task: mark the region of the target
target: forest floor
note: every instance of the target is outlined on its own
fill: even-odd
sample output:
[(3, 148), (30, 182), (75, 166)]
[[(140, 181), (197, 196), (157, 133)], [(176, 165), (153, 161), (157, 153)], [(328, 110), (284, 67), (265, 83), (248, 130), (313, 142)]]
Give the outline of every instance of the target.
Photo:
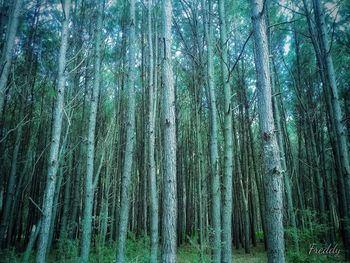
[[(264, 251), (262, 246), (260, 246), (256, 248), (253, 248), (249, 254), (245, 253), (244, 249), (234, 249), (233, 252), (234, 256), (233, 257), (233, 262), (242, 263), (263, 263), (267, 262), (267, 256), (265, 251)], [(195, 263), (200, 262), (200, 257), (199, 259), (198, 251), (191, 246), (184, 246), (179, 248), (178, 253), (178, 263)], [(210, 262), (209, 257), (209, 255), (205, 255), (204, 260), (204, 262)]]
[[(245, 253), (244, 249), (233, 249), (233, 262), (238, 263), (263, 263), (267, 262), (267, 256), (262, 244), (261, 244), (254, 248), (253, 246), (249, 254)], [(149, 257), (148, 246), (145, 246), (145, 241), (134, 241), (128, 240), (126, 250), (127, 263), (149, 263)], [(77, 255), (78, 250), (76, 244), (67, 241), (65, 249), (61, 253), (56, 249), (49, 256), (48, 263), (57, 263), (61, 262), (70, 263), (78, 263), (79, 261)], [(332, 262), (343, 262), (343, 255), (339, 255), (339, 257), (319, 255), (297, 254), (292, 254), (287, 252), (287, 262), (294, 263), (305, 262), (309, 263)], [(111, 245), (96, 248), (91, 251), (90, 262), (93, 263), (111, 263), (115, 262), (115, 246)], [(178, 253), (177, 257), (178, 263), (201, 263), (198, 246), (188, 245), (178, 247)], [(23, 262), (21, 259), (23, 255), (15, 253), (13, 250), (0, 251), (0, 263), (18, 263)], [(206, 253), (203, 257), (203, 263), (210, 263), (210, 257)], [(28, 263), (35, 262), (34, 253)]]

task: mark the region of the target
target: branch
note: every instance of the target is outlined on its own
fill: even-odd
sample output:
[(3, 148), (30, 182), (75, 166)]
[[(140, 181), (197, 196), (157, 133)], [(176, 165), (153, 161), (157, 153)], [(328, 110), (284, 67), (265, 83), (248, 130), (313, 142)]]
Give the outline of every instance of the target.
[(44, 214), (44, 213), (40, 207), (38, 207), (40, 206), (36, 204), (34, 200), (30, 197), (28, 197), (29, 199), (36, 208), (40, 211), (43, 216)]
[(333, 41), (335, 32), (335, 25), (337, 17), (338, 17), (339, 9), (338, 9), (333, 21), (332, 26), (332, 32), (330, 42), (330, 46), (328, 51), (326, 51), (328, 55), (330, 53), (333, 45)]
[(0, 141), (1, 144), (5, 139), (6, 139), (8, 135), (17, 129), (22, 125), (24, 125), (30, 122), (30, 120), (25, 121), (26, 117), (27, 119), (28, 114), (22, 119), (24, 120), (19, 121), (21, 122), (17, 124), (17, 126), (9, 130), (5, 135)]
[(279, 26), (280, 25), (292, 23), (297, 21), (301, 19), (294, 19), (296, 20), (286, 21), (285, 21), (271, 25), (268, 27), (269, 29), (273, 27)]
[(231, 75), (236, 66), (240, 59), (245, 49), (246, 45), (251, 37), (253, 33), (253, 32), (252, 30), (249, 34), (248, 38), (246, 39), (238, 56), (235, 62), (232, 67), (229, 71), (227, 79), (227, 82), (229, 82)]

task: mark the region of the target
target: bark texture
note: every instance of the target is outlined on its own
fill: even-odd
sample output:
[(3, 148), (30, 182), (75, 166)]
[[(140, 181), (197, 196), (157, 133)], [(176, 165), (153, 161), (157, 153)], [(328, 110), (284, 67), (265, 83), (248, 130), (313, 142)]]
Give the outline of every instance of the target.
[(81, 252), (81, 261), (85, 263), (89, 261), (89, 257), (91, 237), (92, 212), (93, 208), (94, 193), (95, 189), (93, 181), (94, 181), (94, 170), (95, 148), (95, 137), (96, 119), (98, 107), (98, 102), (100, 86), (101, 48), (102, 40), (101, 42), (103, 26), (103, 1), (95, 1), (98, 6), (97, 11), (97, 22), (95, 40), (95, 57), (94, 62), (95, 66), (94, 75), (94, 83), (91, 96), (90, 110), (88, 126), (87, 155), (87, 164), (85, 182), (84, 208), (83, 215), (82, 233)]
[[(148, 138), (149, 142), (148, 151), (148, 167), (150, 190), (150, 207), (151, 211), (150, 220), (150, 233), (151, 239), (150, 262), (154, 263), (158, 262), (157, 258), (158, 252), (158, 238), (159, 233), (158, 226), (159, 222), (158, 218), (159, 214), (158, 203), (158, 193), (156, 176), (155, 149), (155, 123), (156, 111), (157, 103), (156, 105), (157, 98), (155, 90), (154, 79), (154, 64), (153, 47), (152, 18), (152, 0), (148, 0), (148, 41), (149, 63), (149, 77), (148, 81), (149, 91), (149, 113), (148, 117), (149, 125)], [(155, 52), (158, 52), (156, 48)]]
[(42, 208), (43, 213), (41, 222), (41, 227), (39, 237), (38, 250), (36, 260), (37, 263), (42, 263), (46, 262), (47, 246), (49, 239), (49, 235), (52, 217), (52, 210), (54, 198), (58, 165), (58, 161), (62, 124), (62, 120), (64, 105), (64, 99), (66, 76), (65, 68), (66, 66), (66, 53), (68, 45), (69, 20), (71, 1), (69, 0), (65, 0), (63, 7), (64, 19), (62, 23), (61, 42), (59, 54), (58, 69), (58, 80), (56, 92), (56, 98), (53, 113), (52, 129), (48, 168), (47, 178)]
[(211, 193), (211, 214), (212, 230), (211, 228), (212, 236), (212, 259), (214, 263), (219, 263), (221, 260), (221, 192), (220, 185), (219, 166), (218, 143), (218, 134), (217, 113), (216, 98), (214, 78), (213, 55), (213, 30), (211, 21), (212, 7), (211, 0), (208, 1), (208, 13), (205, 9), (206, 5), (204, 0), (202, 0), (202, 7), (204, 10), (204, 18), (205, 38), (207, 46), (207, 84), (209, 96), (209, 108), (210, 136), (210, 149)]
[(0, 63), (0, 119), (1, 121), (3, 111), (5, 96), (8, 78), (10, 71), (12, 60), (13, 51), (15, 44), (15, 39), (17, 31), (19, 19), (20, 12), (22, 5), (22, 0), (13, 0), (12, 12), (8, 24), (6, 35), (5, 44), (2, 51), (2, 55)]
[(267, 245), (268, 263), (277, 263), (285, 262), (284, 247), (283, 210), (283, 172), (281, 168), (279, 148), (277, 142), (272, 106), (271, 85), (270, 81), (269, 54), (265, 16), (264, 12), (266, 9), (264, 5), (266, 2), (262, 0), (252, 0), (251, 4), (252, 16), (255, 44), (255, 62), (257, 82), (258, 104), (259, 122), (263, 146), (263, 150), (265, 169), (264, 182), (266, 201), (266, 227)]
[(129, 74), (127, 96), (128, 101), (127, 110), (126, 147), (125, 152), (125, 156), (122, 175), (121, 196), (121, 202), (119, 220), (117, 250), (116, 263), (125, 263), (125, 247), (127, 235), (128, 220), (129, 216), (131, 175), (132, 173), (135, 138), (135, 92), (134, 88), (135, 82), (135, 46), (136, 42), (135, 33), (135, 0), (130, 0), (129, 3), (129, 46)]
[(220, 32), (221, 58), (222, 81), (224, 89), (224, 143), (225, 141), (224, 150), (224, 167), (223, 190), (222, 226), (222, 263), (232, 263), (232, 185), (233, 163), (233, 153), (232, 130), (232, 121), (231, 98), (231, 88), (228, 81), (228, 68), (227, 39), (225, 15), (225, 0), (219, 0), (219, 10)]
[(175, 95), (175, 91), (173, 75), (171, 50), (172, 46), (171, 28), (172, 26), (172, 7), (171, 0), (162, 0), (162, 27), (163, 49), (164, 51), (162, 61), (163, 96), (163, 109), (162, 124), (164, 133), (163, 142), (164, 155), (163, 164), (163, 191), (162, 236), (162, 242), (161, 261), (164, 263), (176, 263), (176, 245), (177, 240), (176, 236), (177, 206), (177, 195), (176, 172), (176, 140)]

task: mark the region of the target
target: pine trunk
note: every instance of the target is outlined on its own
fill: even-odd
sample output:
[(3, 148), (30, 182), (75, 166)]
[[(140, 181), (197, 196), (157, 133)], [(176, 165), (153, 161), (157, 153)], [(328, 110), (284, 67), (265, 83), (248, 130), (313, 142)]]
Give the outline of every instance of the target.
[(129, 74), (127, 94), (128, 102), (127, 108), (126, 139), (126, 147), (121, 181), (121, 198), (119, 220), (118, 237), (117, 248), (116, 263), (125, 263), (125, 248), (127, 236), (127, 231), (129, 214), (131, 177), (133, 164), (135, 135), (135, 92), (134, 88), (135, 82), (135, 55), (136, 49), (135, 44), (136, 40), (135, 35), (135, 0), (130, 0), (129, 15), (129, 65)]
[(22, 7), (22, 0), (13, 0), (12, 12), (9, 20), (6, 34), (5, 45), (3, 46), (2, 55), (0, 63), (0, 120), (1, 122), (6, 92), (8, 77), (10, 72), (12, 61), (13, 50), (15, 45), (15, 40), (19, 21), (20, 11)]
[(177, 224), (177, 196), (176, 167), (176, 136), (175, 109), (176, 105), (175, 96), (175, 91), (172, 64), (172, 38), (171, 34), (172, 20), (172, 7), (171, 0), (162, 0), (162, 19), (163, 23), (162, 27), (163, 49), (164, 51), (162, 61), (163, 98), (163, 114), (162, 118), (163, 136), (163, 149), (164, 153), (163, 160), (163, 182), (162, 225), (162, 248), (161, 263), (176, 263), (176, 245), (177, 240), (176, 236)]
[(221, 61), (222, 81), (224, 86), (224, 136), (225, 143), (224, 148), (225, 153), (224, 160), (224, 169), (223, 190), (222, 235), (222, 263), (232, 263), (232, 180), (233, 166), (232, 121), (231, 98), (231, 88), (228, 81), (228, 69), (227, 39), (225, 15), (225, 0), (219, 0), (220, 35), (221, 55), (222, 56)]
[(264, 184), (265, 182), (266, 208), (266, 226), (268, 263), (280, 263), (285, 262), (283, 218), (283, 173), (280, 162), (280, 155), (276, 137), (272, 107), (272, 101), (269, 62), (269, 55), (266, 24), (264, 11), (266, 10), (264, 5), (267, 4), (262, 0), (252, 0), (252, 15), (256, 54), (255, 59), (257, 83), (259, 121), (262, 141), (265, 169)]
[(101, 47), (102, 43), (101, 38), (102, 33), (103, 1), (97, 1), (98, 8), (97, 13), (97, 24), (95, 40), (94, 83), (91, 98), (90, 110), (88, 126), (87, 147), (87, 163), (85, 183), (84, 208), (83, 211), (82, 237), (81, 246), (81, 262), (88, 262), (90, 249), (91, 235), (92, 214), (94, 198), (94, 192), (95, 188), (93, 183), (94, 177), (95, 144), (95, 138), (96, 118), (97, 114), (99, 93), (100, 87)]
[(151, 226), (150, 227), (151, 242), (150, 255), (150, 262), (154, 263), (158, 262), (158, 238), (159, 233), (158, 226), (159, 222), (158, 218), (159, 214), (158, 209), (158, 194), (156, 174), (155, 151), (155, 125), (157, 93), (155, 92), (154, 77), (153, 37), (152, 30), (152, 4), (153, 6), (152, 0), (148, 0), (148, 35), (149, 69), (148, 75), (149, 97), (149, 113), (148, 117), (149, 125), (148, 138), (149, 142), (148, 149), (148, 167), (150, 190), (150, 205), (151, 209), (150, 222)]
[(66, 77), (65, 66), (66, 68), (66, 53), (68, 44), (69, 17), (71, 1), (69, 0), (65, 0), (63, 12), (64, 12), (64, 20), (62, 23), (61, 44), (59, 53), (58, 70), (58, 82), (56, 92), (56, 100), (52, 115), (53, 114), (51, 141), (49, 157), (48, 171), (44, 197), (42, 206), (43, 208), (42, 222), (39, 236), (38, 250), (36, 260), (37, 263), (42, 263), (46, 262), (48, 240), (52, 217), (52, 209), (54, 198), (56, 181), (58, 166), (58, 161), (60, 141), (62, 126), (62, 120), (64, 104), (64, 97)]

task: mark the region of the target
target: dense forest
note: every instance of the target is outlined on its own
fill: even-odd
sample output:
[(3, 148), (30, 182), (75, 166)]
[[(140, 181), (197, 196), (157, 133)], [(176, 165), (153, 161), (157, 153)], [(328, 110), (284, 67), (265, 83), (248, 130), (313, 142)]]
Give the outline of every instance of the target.
[(350, 160), (349, 156), (350, 122), (350, 0), (85, 0), (0, 0), (0, 262), (131, 262), (196, 263), (267, 262), (272, 263), (295, 262), (337, 262), (350, 261)]

